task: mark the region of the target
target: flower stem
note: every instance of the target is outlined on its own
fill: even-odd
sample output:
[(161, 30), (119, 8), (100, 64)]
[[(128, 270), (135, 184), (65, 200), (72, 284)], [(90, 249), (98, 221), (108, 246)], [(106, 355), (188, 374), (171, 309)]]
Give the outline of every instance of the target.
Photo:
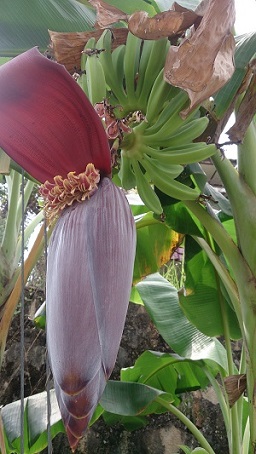
[(203, 435), (197, 428), (194, 423), (189, 420), (178, 408), (171, 404), (166, 401), (160, 397), (159, 396), (156, 400), (164, 407), (170, 412), (176, 416), (190, 431), (200, 444), (207, 452), (209, 454), (215, 454), (212, 448), (206, 439)]

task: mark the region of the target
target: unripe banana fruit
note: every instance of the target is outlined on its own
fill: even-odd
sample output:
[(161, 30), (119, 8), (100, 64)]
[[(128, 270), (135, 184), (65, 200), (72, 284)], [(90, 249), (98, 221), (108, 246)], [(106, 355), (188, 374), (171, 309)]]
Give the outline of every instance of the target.
[[(176, 179), (183, 171), (185, 165), (203, 160), (216, 153), (216, 147), (202, 142), (192, 142), (201, 136), (208, 124), (207, 116), (201, 117), (199, 108), (183, 120), (179, 114), (189, 103), (187, 93), (166, 83), (163, 77), (165, 59), (170, 45), (167, 39), (144, 41), (128, 33), (126, 45), (119, 46), (112, 52), (111, 45), (112, 38), (110, 30), (105, 30), (99, 40), (93, 45), (101, 52), (91, 62), (87, 56), (86, 65), (86, 89), (92, 102), (98, 102), (98, 92), (101, 97), (105, 89), (107, 98), (120, 146), (118, 151), (119, 175), (122, 184), (125, 189), (130, 189), (136, 186), (139, 194), (147, 207), (159, 215), (162, 211), (161, 203), (154, 190), (154, 185), (168, 195), (179, 200), (196, 200), (200, 194), (199, 189), (195, 188), (191, 179), (191, 187), (182, 183)], [(99, 89), (99, 84), (104, 85), (104, 89)], [(93, 90), (96, 84), (98, 89)]]

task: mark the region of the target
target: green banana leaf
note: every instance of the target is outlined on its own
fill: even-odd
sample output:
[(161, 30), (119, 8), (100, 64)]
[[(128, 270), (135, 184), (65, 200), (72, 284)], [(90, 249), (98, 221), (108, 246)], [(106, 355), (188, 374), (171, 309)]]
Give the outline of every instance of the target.
[[(200, 2), (200, 0), (179, 0), (178, 3), (180, 5), (186, 8), (190, 9), (195, 10), (198, 5)], [(156, 4), (157, 4), (160, 11), (166, 11), (170, 9), (170, 6), (171, 4), (169, 0), (155, 0)]]
[(178, 292), (171, 284), (158, 273), (146, 277), (143, 281), (138, 283), (136, 287), (152, 320), (161, 335), (170, 347), (179, 355), (185, 358), (195, 360), (204, 360), (206, 364), (214, 362), (218, 366), (227, 371), (227, 364), (226, 351), (219, 341), (215, 338), (210, 338), (199, 331), (187, 318), (180, 307), (179, 303)]
[(163, 391), (140, 383), (127, 382), (121, 381), (115, 381), (109, 380), (102, 396), (100, 403), (104, 410), (116, 414), (124, 416), (128, 416), (147, 415), (152, 413), (152, 405), (158, 402), (158, 396), (170, 403), (173, 402), (173, 396), (169, 393)]
[[(121, 380), (135, 382), (143, 383), (166, 392), (173, 396), (173, 401), (176, 406), (179, 402), (178, 395), (184, 392), (190, 392), (199, 389), (205, 388), (209, 382), (202, 368), (203, 360), (193, 361), (181, 357), (175, 354), (165, 353), (150, 351), (145, 351), (136, 361), (132, 367), (126, 368), (121, 370)], [(214, 365), (211, 370), (212, 374), (214, 375), (219, 371)]]
[(235, 225), (233, 217), (231, 217), (223, 212), (221, 212), (217, 214), (223, 226), (234, 242), (237, 244), (237, 238)]
[[(128, 0), (130, 1), (124, 0), (105, 0), (105, 4), (106, 3), (119, 9), (128, 14), (132, 14), (133, 12), (141, 10), (146, 11), (151, 17), (159, 11), (156, 0)], [(167, 9), (170, 9), (170, 4), (169, 6)]]
[(183, 234), (187, 234), (199, 236), (204, 236), (202, 227), (199, 221), (190, 212), (186, 207), (183, 202), (178, 202), (170, 205), (164, 206), (165, 223), (172, 229)]
[[(186, 278), (185, 293), (180, 293), (179, 301), (183, 312), (193, 325), (203, 333), (208, 336), (220, 336), (224, 334), (223, 315), (223, 311), (225, 311), (230, 332), (231, 339), (241, 339), (241, 333), (236, 315), (232, 307), (231, 303), (227, 294), (222, 287), (220, 279), (208, 257), (204, 251), (198, 251), (198, 247), (192, 238), (186, 238), (185, 269)], [(189, 255), (189, 260), (186, 260), (187, 250)]]
[(75, 0), (33, 0), (33, 3), (29, 0), (2, 0), (1, 4), (0, 27), (0, 56), (5, 56), (12, 57), (21, 53), (34, 46), (38, 46), (41, 51), (45, 51), (49, 43), (48, 29), (63, 32), (72, 32), (89, 30), (93, 28), (95, 21), (95, 12), (86, 6)]
[(159, 270), (159, 268), (170, 260), (173, 249), (176, 245), (177, 241), (177, 233), (162, 222), (155, 218), (152, 212), (143, 213), (144, 205), (136, 207), (132, 206), (132, 210), (136, 209), (137, 214), (141, 208), (142, 213), (135, 216), (137, 235), (137, 244), (134, 268), (133, 282), (136, 283), (144, 277)]
[[(44, 392), (39, 394), (25, 398), (24, 405), (24, 454), (34, 454), (39, 452), (47, 446), (47, 393)], [(0, 412), (3, 422), (7, 454), (16, 453), (21, 452), (20, 444), (21, 426), (20, 401), (16, 401), (3, 407)], [(65, 432), (54, 391), (53, 389), (50, 392), (51, 418), (51, 437), (54, 438), (59, 432)]]
[(214, 96), (214, 113), (218, 119), (222, 118), (230, 105), (242, 82), (246, 74), (248, 62), (252, 59), (256, 52), (256, 33), (250, 33), (237, 38), (237, 43), (235, 55), (235, 65), (236, 69), (232, 77), (228, 83)]
[(179, 446), (182, 451), (186, 454), (208, 454), (208, 450), (207, 452), (204, 448), (198, 447), (192, 450), (186, 446), (185, 445), (181, 445)]
[(160, 390), (140, 383), (119, 381), (109, 381), (106, 387), (100, 402), (105, 411), (102, 415), (106, 424), (110, 425), (117, 424), (121, 424), (128, 430), (134, 430), (145, 426), (148, 422), (146, 416), (157, 411), (160, 413), (166, 412), (166, 408), (158, 401), (158, 398), (164, 399), (167, 403), (173, 403), (173, 396)]
[[(172, 402), (172, 396), (165, 392), (139, 383), (130, 383), (115, 381), (108, 381), (99, 405), (96, 410), (90, 425), (98, 419), (101, 414), (104, 414), (109, 421), (113, 413), (113, 422), (116, 414), (120, 423), (120, 416), (130, 419), (130, 427), (132, 428), (136, 422), (140, 420), (144, 422), (144, 418), (139, 415), (146, 415), (151, 413), (152, 405), (157, 404), (159, 396), (167, 402)], [(43, 392), (29, 397), (25, 399), (24, 416), (24, 454), (34, 454), (43, 450), (47, 445), (47, 393)], [(20, 442), (20, 401), (16, 401), (3, 407), (0, 412), (3, 423), (6, 449), (7, 454), (16, 453), (21, 453)], [(51, 419), (51, 435), (52, 439), (59, 433), (65, 431), (61, 418), (54, 390), (50, 390)]]

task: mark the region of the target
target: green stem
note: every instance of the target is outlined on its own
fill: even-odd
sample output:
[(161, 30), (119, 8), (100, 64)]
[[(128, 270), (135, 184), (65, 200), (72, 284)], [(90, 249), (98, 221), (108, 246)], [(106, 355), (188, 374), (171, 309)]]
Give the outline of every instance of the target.
[(240, 359), (239, 370), (239, 374), (243, 374), (246, 373), (246, 358), (244, 346), (243, 344), (242, 346)]
[(232, 303), (238, 319), (240, 326), (242, 333), (243, 331), (243, 327), (239, 295), (237, 287), (234, 281), (231, 277), (229, 272), (223, 263), (203, 238), (192, 236), (206, 253), (209, 259), (213, 265), (228, 293)]
[(246, 424), (243, 437), (242, 454), (249, 454), (250, 440), (250, 428), (249, 419), (248, 417)]
[(238, 170), (243, 179), (253, 192), (256, 196), (256, 177), (255, 179), (256, 172), (256, 128), (254, 123), (252, 122), (248, 128), (245, 135), (243, 142), (238, 146)]
[[(217, 289), (220, 308), (221, 312), (226, 352), (227, 352), (228, 372), (229, 375), (233, 375), (236, 372), (233, 360), (232, 346), (231, 346), (229, 325), (225, 303), (223, 295), (221, 291), (220, 284), (220, 278), (215, 268), (215, 277)], [(239, 454), (241, 450), (241, 431), (239, 425), (238, 415), (237, 410), (237, 405), (235, 405), (230, 409), (231, 417), (231, 427), (227, 430), (230, 430), (230, 434), (229, 441), (230, 451), (234, 454)], [(209, 246), (215, 254), (214, 246), (214, 242), (212, 240), (212, 238), (206, 230), (205, 233), (205, 237), (207, 238)]]
[[(40, 211), (30, 222), (25, 229), (24, 234), (24, 238), (25, 244), (26, 244), (29, 238), (34, 231), (37, 226), (42, 220), (44, 216), (44, 215), (43, 211)], [(21, 237), (20, 237), (17, 243), (16, 250), (15, 262), (18, 266), (19, 259), (20, 261), (21, 253), (22, 241)]]
[(236, 280), (238, 276), (245, 278), (251, 277), (251, 273), (249, 273), (247, 264), (246, 263), (238, 248), (224, 228), (219, 221), (212, 217), (198, 202), (194, 201), (185, 201), (184, 203), (189, 210), (193, 213), (206, 229), (207, 229), (221, 249), (232, 268), (236, 278)]
[[(246, 357), (244, 349), (244, 347), (242, 344), (242, 348), (239, 366), (239, 374), (245, 374), (246, 372)], [(237, 402), (236, 404), (237, 408), (238, 420), (241, 421), (243, 420), (244, 402), (244, 398), (242, 397), (240, 397)], [(244, 449), (244, 441), (242, 444), (242, 445)], [(248, 425), (249, 423), (249, 417), (248, 419)], [(243, 435), (243, 440), (244, 438), (244, 433)]]
[(230, 419), (230, 414), (228, 402), (228, 399), (225, 400), (222, 390), (221, 386), (215, 378), (211, 373), (205, 365), (203, 369), (211, 384), (217, 397), (220, 406), (224, 421), (228, 438), (229, 440), (230, 438), (230, 426), (231, 428)]
[[(28, 202), (32, 192), (35, 185), (35, 183), (29, 180), (28, 180), (25, 186), (24, 191), (24, 208), (26, 209)], [(22, 212), (22, 198), (20, 195), (17, 208), (16, 221), (17, 230), (19, 230), (22, 220), (23, 213)]]
[(212, 448), (203, 435), (191, 421), (176, 407), (173, 405), (169, 403), (160, 397), (159, 396), (156, 400), (164, 407), (170, 412), (176, 416), (190, 431), (200, 444), (207, 452), (209, 454), (215, 454)]
[(9, 202), (8, 211), (4, 233), (1, 247), (5, 258), (6, 264), (8, 268), (7, 272), (10, 278), (13, 272), (13, 261), (15, 254), (17, 239), (18, 232), (16, 226), (17, 206), (19, 198), (20, 186), (21, 180), (21, 176), (16, 172), (12, 171), (10, 176), (6, 177), (9, 181), (9, 187), (11, 187), (11, 192), (9, 198)]
[(15, 285), (20, 273), (20, 269), (18, 268), (17, 268), (10, 279), (8, 281), (1, 289), (0, 294), (0, 307), (5, 303), (13, 289)]
[[(250, 186), (246, 182), (241, 174), (239, 174), (228, 159), (224, 157), (219, 153), (216, 153), (212, 158), (216, 168), (224, 185), (231, 204), (236, 230), (238, 244), (243, 256), (254, 274), (256, 274), (256, 197)], [(247, 166), (250, 164), (247, 161)]]
[(253, 453), (256, 452), (256, 321), (255, 317), (256, 303), (255, 278), (254, 278), (244, 282), (244, 285), (240, 284), (239, 287), (241, 306), (244, 326), (244, 344), (246, 355), (246, 370), (247, 384), (248, 406), (250, 425), (251, 449)]
[[(219, 287), (219, 281), (217, 277), (218, 294), (219, 292), (220, 303), (224, 333), (225, 343), (225, 347), (227, 352), (228, 368), (228, 372), (230, 376), (236, 373), (235, 369), (233, 359), (229, 327), (226, 310), (225, 310), (223, 298), (221, 291)], [(238, 414), (237, 407), (237, 403), (230, 409), (231, 415), (231, 435), (230, 452), (233, 454), (240, 454), (241, 450), (241, 444), (242, 446), (241, 440), (242, 436), (241, 432), (241, 428), (239, 424)]]

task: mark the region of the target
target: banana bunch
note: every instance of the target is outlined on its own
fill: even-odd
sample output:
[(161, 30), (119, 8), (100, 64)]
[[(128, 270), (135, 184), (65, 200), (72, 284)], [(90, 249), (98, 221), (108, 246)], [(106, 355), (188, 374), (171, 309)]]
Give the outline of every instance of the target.
[[(188, 105), (188, 98), (187, 93), (164, 82), (164, 66), (170, 43), (166, 38), (155, 41), (151, 40), (144, 41), (128, 32), (126, 45), (120, 45), (112, 52), (112, 32), (105, 29), (97, 43), (93, 37), (86, 45), (82, 59), (82, 67), (86, 73), (81, 76), (80, 84), (87, 94), (93, 104), (101, 102), (106, 98), (111, 109), (119, 142), (119, 175), (122, 185), (126, 190), (136, 187), (141, 198), (148, 208), (158, 214), (162, 212), (160, 200), (154, 190), (154, 185), (167, 195), (179, 200), (196, 200), (200, 194), (199, 189), (193, 186), (192, 179), (189, 187), (176, 179), (184, 170), (185, 165), (204, 160), (215, 153), (216, 149), (214, 145), (208, 145), (204, 142), (194, 142), (206, 129), (208, 122), (207, 117), (200, 117), (199, 108), (184, 120), (179, 113)], [(90, 55), (89, 49), (94, 49), (94, 55)]]

